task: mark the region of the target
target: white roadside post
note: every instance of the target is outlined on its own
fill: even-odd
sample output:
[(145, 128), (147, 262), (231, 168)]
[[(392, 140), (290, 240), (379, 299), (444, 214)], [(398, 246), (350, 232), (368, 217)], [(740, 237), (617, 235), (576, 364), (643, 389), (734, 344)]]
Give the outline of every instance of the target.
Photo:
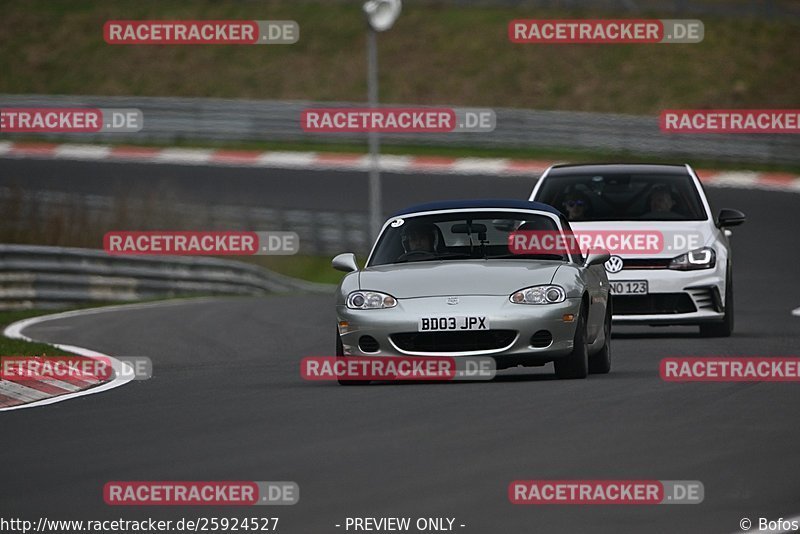
[[(370, 0), (364, 3), (363, 7), (368, 23), (367, 46), (368, 74), (368, 103), (370, 108), (378, 108), (378, 67), (376, 33), (389, 30), (399, 16), (402, 5), (402, 0)], [(379, 165), (379, 137), (378, 132), (368, 131), (368, 139), (370, 159), (369, 172), (369, 225), (372, 239), (377, 238), (381, 225), (382, 213), (381, 183)]]

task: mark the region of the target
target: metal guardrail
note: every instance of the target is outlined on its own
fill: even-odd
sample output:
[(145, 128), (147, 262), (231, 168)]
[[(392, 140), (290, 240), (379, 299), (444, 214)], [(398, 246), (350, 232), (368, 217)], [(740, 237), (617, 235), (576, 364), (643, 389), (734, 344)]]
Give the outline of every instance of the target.
[[(497, 125), (493, 132), (432, 134), (381, 134), (384, 143), (485, 148), (552, 148), (627, 152), (643, 156), (669, 157), (682, 160), (703, 159), (773, 163), (800, 163), (800, 136), (765, 134), (748, 135), (692, 134), (665, 134), (660, 131), (657, 117), (601, 113), (545, 111), (505, 108), (495, 108)], [(301, 111), (310, 107), (352, 107), (365, 105), (352, 103), (260, 100), (236, 100), (201, 98), (19, 95), (0, 95), (0, 107), (31, 107), (84, 106), (100, 108), (140, 108), (144, 115), (144, 128), (137, 133), (49, 134), (43, 137), (56, 140), (118, 142), (123, 141), (173, 143), (180, 141), (269, 141), (366, 142), (366, 134), (325, 134), (304, 132), (300, 125)], [(4, 138), (13, 139), (15, 134), (3, 134)]]
[(256, 266), (234, 261), (210, 258), (155, 256), (113, 256), (99, 250), (91, 249), (0, 244), (0, 309), (45, 308), (57, 308), (75, 304), (106, 301), (136, 301), (145, 299), (197, 295), (261, 295), (269, 293), (303, 292), (324, 293), (332, 292), (333, 286), (294, 279)]
[[(53, 236), (30, 234), (33, 226), (41, 227), (50, 215), (80, 213), (81, 217), (62, 231), (63, 243), (91, 246), (102, 241), (102, 233), (96, 229), (118, 229), (153, 230), (167, 228), (180, 228), (190, 230), (205, 230), (212, 228), (246, 231), (292, 231), (299, 235), (301, 255), (335, 255), (347, 250), (366, 255), (373, 241), (367, 230), (367, 215), (361, 213), (218, 204), (211, 205), (155, 199), (149, 202), (130, 201), (122, 204), (115, 197), (92, 194), (18, 189), (0, 186), (0, 212), (4, 212), (0, 225), (0, 240), (15, 243), (54, 243)], [(129, 221), (138, 221), (136, 228), (128, 228)], [(122, 211), (127, 218), (120, 217)]]

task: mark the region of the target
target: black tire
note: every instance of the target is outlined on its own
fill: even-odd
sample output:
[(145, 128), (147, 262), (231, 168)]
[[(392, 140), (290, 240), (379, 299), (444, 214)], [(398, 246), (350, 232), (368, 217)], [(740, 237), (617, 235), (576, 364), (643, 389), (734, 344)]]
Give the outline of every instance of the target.
[(734, 327), (734, 312), (733, 281), (729, 271), (726, 282), (726, 292), (724, 307), (724, 317), (721, 322), (701, 324), (699, 326), (701, 337), (731, 337)]
[(554, 361), (556, 376), (560, 379), (585, 379), (588, 375), (588, 350), (586, 330), (587, 326), (587, 321), (588, 307), (585, 303), (580, 310), (577, 322), (574, 340), (574, 347), (572, 352), (567, 356)]
[(606, 313), (606, 317), (604, 323), (604, 344), (600, 351), (594, 354), (589, 356), (589, 374), (606, 374), (610, 372), (611, 368), (611, 326), (613, 313), (610, 295)]
[[(342, 340), (337, 330), (336, 337), (336, 356), (337, 360), (345, 358)], [(339, 385), (345, 386), (349, 386), (368, 385), (371, 381), (359, 380), (344, 380), (337, 378)]]

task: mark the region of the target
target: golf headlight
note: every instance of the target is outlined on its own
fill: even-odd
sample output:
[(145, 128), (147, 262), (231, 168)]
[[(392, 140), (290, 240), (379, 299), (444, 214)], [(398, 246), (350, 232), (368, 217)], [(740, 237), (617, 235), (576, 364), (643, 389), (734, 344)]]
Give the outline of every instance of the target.
[(349, 309), (377, 309), (392, 308), (396, 306), (397, 302), (395, 298), (387, 294), (371, 291), (356, 291), (349, 294), (346, 304)]
[(520, 304), (549, 304), (563, 302), (566, 297), (564, 289), (559, 286), (551, 285), (540, 285), (522, 289), (514, 293), (510, 297), (510, 302)]
[(703, 247), (678, 256), (672, 259), (669, 265), (669, 269), (680, 270), (693, 270), (713, 268), (715, 265), (716, 255), (713, 249), (708, 247)]

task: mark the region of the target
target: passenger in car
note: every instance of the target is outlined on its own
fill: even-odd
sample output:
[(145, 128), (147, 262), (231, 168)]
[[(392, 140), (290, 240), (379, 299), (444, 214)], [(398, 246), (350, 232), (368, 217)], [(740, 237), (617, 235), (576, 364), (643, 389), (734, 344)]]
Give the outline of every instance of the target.
[(589, 198), (584, 194), (578, 191), (574, 191), (567, 194), (562, 204), (563, 207), (568, 220), (573, 221), (578, 221), (585, 220), (589, 215), (591, 207)]

